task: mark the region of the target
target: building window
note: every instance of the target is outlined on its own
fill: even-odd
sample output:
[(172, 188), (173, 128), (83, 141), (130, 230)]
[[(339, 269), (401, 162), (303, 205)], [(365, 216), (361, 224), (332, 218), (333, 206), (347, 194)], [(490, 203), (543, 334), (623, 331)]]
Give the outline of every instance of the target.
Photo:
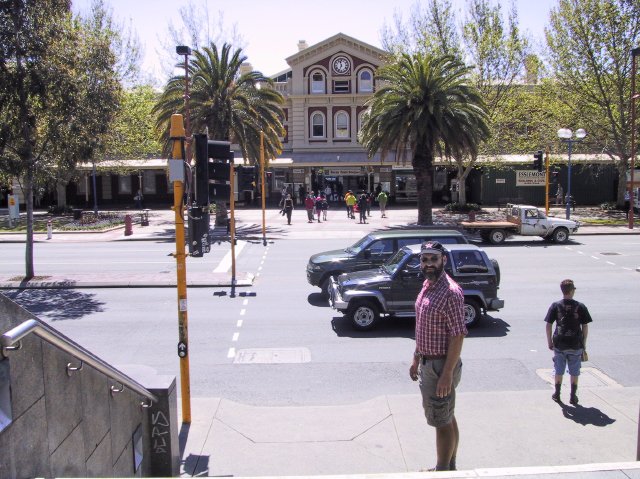
[(373, 92), (373, 77), (372, 73), (368, 70), (362, 70), (359, 75), (359, 92), (368, 93)]
[(311, 138), (325, 138), (325, 119), (322, 113), (317, 112), (312, 115), (311, 126)]
[(118, 193), (121, 194), (131, 194), (132, 192), (132, 185), (131, 176), (119, 176), (118, 179)]
[(334, 93), (349, 93), (350, 89), (350, 84), (349, 80), (335, 80), (334, 83), (334, 87), (333, 89)]
[(311, 74), (311, 94), (325, 94), (325, 78), (322, 72), (316, 71)]
[(346, 112), (340, 110), (335, 116), (335, 138), (349, 138), (349, 117)]
[(156, 194), (156, 172), (152, 170), (144, 170), (143, 173), (143, 194)]

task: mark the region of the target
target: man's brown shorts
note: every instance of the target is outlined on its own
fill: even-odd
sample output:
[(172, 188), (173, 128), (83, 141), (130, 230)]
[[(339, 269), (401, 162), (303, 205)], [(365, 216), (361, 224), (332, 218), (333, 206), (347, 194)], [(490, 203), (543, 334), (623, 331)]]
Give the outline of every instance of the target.
[(460, 382), (461, 376), (462, 363), (460, 359), (453, 372), (453, 386), (450, 394), (443, 398), (436, 397), (436, 389), (437, 383), (446, 360), (442, 359), (427, 360), (420, 364), (419, 379), (419, 384), (423, 400), (423, 406), (428, 424), (434, 427), (440, 427), (449, 424), (453, 419), (455, 407), (455, 389)]

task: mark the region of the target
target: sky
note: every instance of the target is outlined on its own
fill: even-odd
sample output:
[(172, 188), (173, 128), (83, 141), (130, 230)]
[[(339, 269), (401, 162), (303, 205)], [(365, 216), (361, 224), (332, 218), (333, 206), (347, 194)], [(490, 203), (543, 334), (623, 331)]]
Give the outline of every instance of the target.
[[(399, 12), (406, 21), (416, 0), (276, 0), (272, 1), (256, 0), (193, 0), (196, 5), (207, 4), (211, 14), (223, 13), (224, 22), (230, 32), (234, 28), (244, 42), (243, 51), (254, 69), (272, 75), (288, 68), (285, 59), (297, 52), (298, 41), (305, 40), (309, 46), (320, 42), (338, 33), (343, 33), (377, 47), (381, 47), (380, 32), (385, 22), (391, 26), (395, 12)], [(143, 70), (148, 74), (157, 78), (161, 77), (163, 70), (157, 50), (161, 48), (160, 39), (168, 35), (168, 25), (171, 19), (175, 25), (180, 25), (178, 9), (188, 4), (188, 0), (103, 0), (111, 8), (114, 17), (118, 23), (130, 24), (138, 35), (144, 51)], [(520, 28), (538, 41), (542, 41), (544, 28), (547, 23), (550, 9), (556, 6), (558, 0), (513, 0), (518, 10)], [(87, 13), (92, 0), (72, 0), (74, 13)], [(466, 0), (452, 0), (454, 8), (457, 12), (465, 7)], [(502, 6), (503, 12), (508, 11), (511, 1), (497, 0)], [(176, 62), (181, 59), (175, 54)]]

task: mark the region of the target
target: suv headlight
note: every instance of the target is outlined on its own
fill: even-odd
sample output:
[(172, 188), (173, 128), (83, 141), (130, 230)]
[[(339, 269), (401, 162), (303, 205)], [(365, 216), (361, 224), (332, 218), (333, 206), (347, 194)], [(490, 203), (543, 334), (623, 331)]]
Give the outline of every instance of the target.
[(313, 272), (319, 272), (323, 270), (323, 267), (317, 264), (311, 263), (310, 263), (308, 269)]

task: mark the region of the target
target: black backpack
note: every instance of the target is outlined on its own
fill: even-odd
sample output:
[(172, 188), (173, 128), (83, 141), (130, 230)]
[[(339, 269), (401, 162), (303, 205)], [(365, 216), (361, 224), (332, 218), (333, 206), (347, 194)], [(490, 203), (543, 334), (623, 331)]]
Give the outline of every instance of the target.
[(578, 302), (567, 304), (559, 302), (556, 307), (556, 327), (553, 336), (553, 341), (554, 347), (561, 350), (570, 349), (578, 349), (583, 347), (582, 334), (578, 312), (579, 306)]

